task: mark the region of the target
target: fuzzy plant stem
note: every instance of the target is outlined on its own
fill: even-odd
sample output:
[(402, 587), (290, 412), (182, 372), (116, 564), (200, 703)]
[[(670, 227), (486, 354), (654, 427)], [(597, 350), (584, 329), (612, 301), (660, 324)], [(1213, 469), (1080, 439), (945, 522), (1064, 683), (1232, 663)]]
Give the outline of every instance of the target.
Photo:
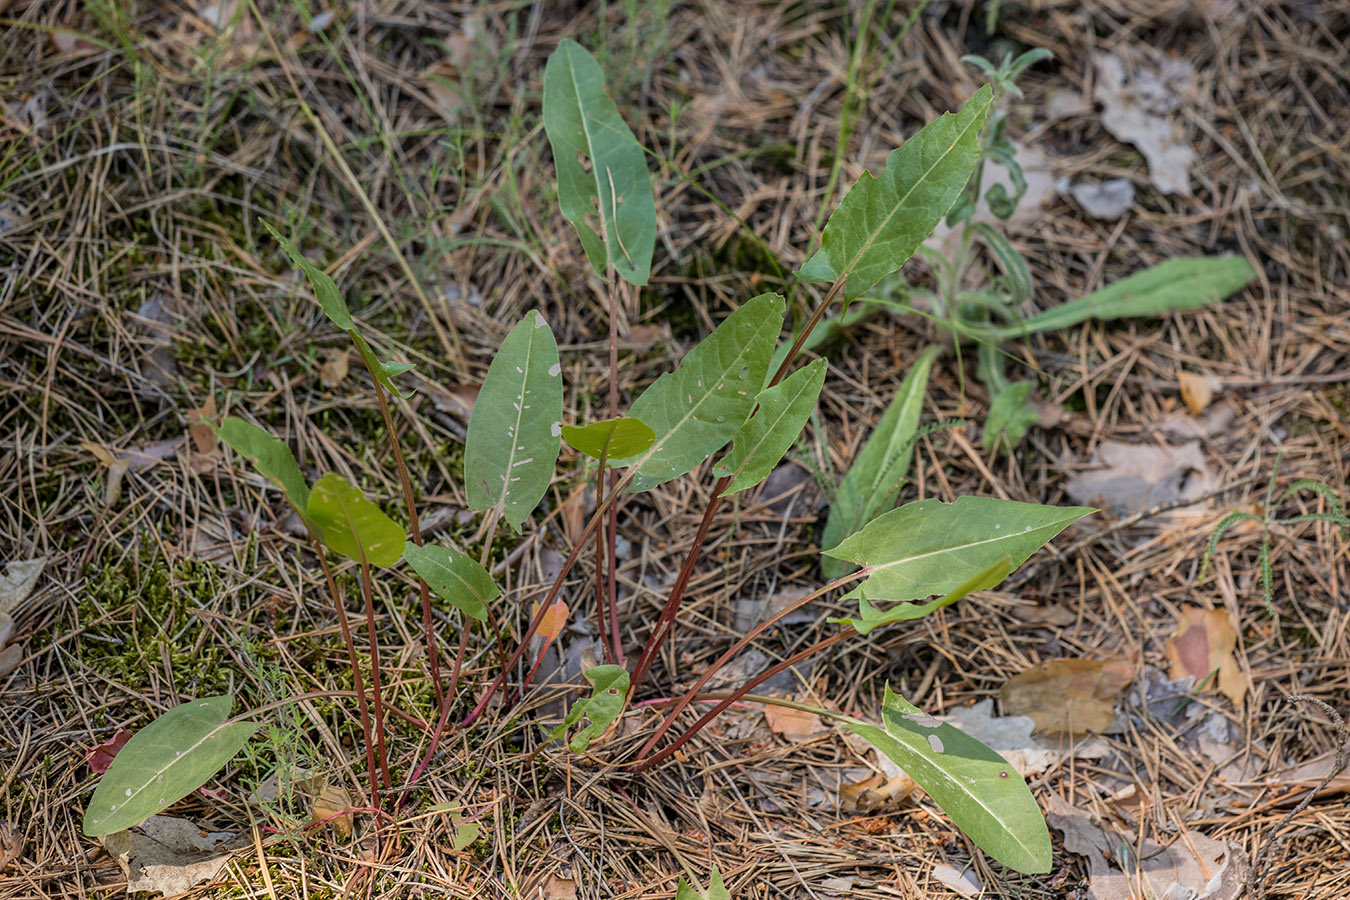
[(376, 763), (375, 749), (365, 685), (353, 639), (347, 619), (347, 612), (336, 583), (331, 567), (326, 558), (324, 548), (316, 537), (311, 537), (323, 571), (348, 655), (351, 668), (363, 733), (371, 788), (371, 805), (379, 806), (379, 774)]
[(867, 574), (865, 570), (846, 575), (806, 595), (768, 618), (752, 629), (732, 646), (710, 666), (687, 692), (676, 701), (661, 724), (638, 753), (639, 761), (652, 750), (659, 740), (672, 726), (678, 716), (699, 694), (716, 673), (738, 653), (769, 628), (808, 603), (842, 586)]
[[(711, 500), (705, 510), (692, 544), (657, 622), (650, 635), (632, 675), (628, 697), (633, 698), (648, 673), (663, 644), (671, 632), (674, 621), (714, 518), (722, 500), (722, 493), (730, 482), (731, 476), (722, 476), (714, 487)], [(809, 335), (844, 287), (844, 277), (835, 282), (795, 340), (767, 387), (773, 387), (782, 380)]]
[[(385, 392), (364, 354), (360, 354), (370, 372), (380, 410), (389, 438), (389, 442), (399, 475), (413, 543), (419, 547), (424, 545), (410, 477), (400, 443), (397, 436)], [(429, 586), (419, 575), (418, 583), (429, 669), (438, 708), (443, 702), (443, 692), (440, 675), (437, 643), (435, 633)]]
[(743, 698), (761, 684), (781, 672), (800, 662), (857, 633), (850, 625), (845, 628), (771, 667), (748, 681), (740, 687), (728, 693), (724, 699), (698, 719), (693, 725), (670, 744), (650, 757), (639, 757), (633, 771), (638, 772), (647, 770), (660, 763), (674, 753), (727, 708)]

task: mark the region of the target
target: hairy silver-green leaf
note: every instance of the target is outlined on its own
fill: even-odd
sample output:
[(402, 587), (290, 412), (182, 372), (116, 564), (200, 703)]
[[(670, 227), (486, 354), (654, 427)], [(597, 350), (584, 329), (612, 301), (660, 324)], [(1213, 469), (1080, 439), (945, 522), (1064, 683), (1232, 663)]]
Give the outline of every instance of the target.
[(691, 884), (681, 877), (678, 882), (675, 900), (731, 900), (731, 895), (725, 885), (719, 870), (714, 865), (710, 875), (709, 887), (706, 892)]
[(237, 417), (227, 417), (216, 430), (217, 436), (236, 452), (252, 459), (259, 472), (282, 488), (289, 503), (302, 516), (306, 516), (310, 490), (288, 446), (262, 429)]
[(324, 544), (333, 551), (358, 561), (364, 560), (375, 566), (390, 567), (401, 558), (406, 538), (404, 529), (388, 517), (340, 474), (328, 472), (311, 489), (308, 507), (308, 516), (318, 529)]
[(552, 478), (561, 446), (562, 386), (557, 344), (541, 313), (531, 310), (509, 333), (493, 360), (475, 402), (467, 433), (465, 452), (465, 489), (471, 509), (496, 509), (516, 532), (537, 506)]
[(406, 397), (393, 382), (393, 377), (414, 368), (412, 364), (387, 362), (380, 360), (365, 337), (357, 328), (346, 302), (333, 279), (322, 270), (304, 257), (293, 243), (283, 236), (267, 221), (263, 221), (264, 227), (280, 244), (292, 261), (302, 270), (310, 284), (323, 311), (329, 320), (339, 328), (348, 333), (375, 379), (387, 390), (396, 396)]
[(674, 372), (663, 374), (632, 404), (630, 415), (650, 425), (657, 437), (652, 447), (640, 454), (611, 462), (616, 466), (637, 466), (638, 472), (631, 484), (632, 491), (644, 491), (689, 472), (726, 444), (754, 410), (756, 396), (764, 386), (775, 341), (782, 327), (785, 300), (777, 294), (762, 294), (745, 303), (686, 355)]
[(590, 720), (587, 726), (575, 734), (568, 746), (574, 752), (584, 751), (593, 739), (600, 737), (609, 726), (622, 712), (630, 681), (629, 674), (623, 667), (615, 665), (601, 665), (589, 669), (584, 675), (594, 686), (591, 696), (575, 703), (563, 722), (549, 736), (549, 741), (562, 735), (585, 716)]
[[(934, 346), (926, 349), (917, 358), (886, 411), (840, 484), (830, 510), (821, 539), (822, 547), (833, 547), (896, 503), (913, 457), (913, 444), (932, 366), (940, 348)], [(826, 556), (821, 562), (823, 577), (831, 581), (843, 576), (850, 568), (844, 563)]]
[(818, 399), (826, 373), (826, 360), (821, 357), (786, 378), (779, 384), (761, 391), (757, 398), (758, 408), (733, 437), (733, 449), (713, 470), (716, 477), (735, 476), (722, 495), (729, 495), (755, 486), (765, 479), (800, 435)]
[(1005, 438), (1009, 449), (1016, 447), (1025, 435), (1028, 428), (1039, 420), (1040, 414), (1030, 402), (1030, 393), (1034, 386), (1033, 381), (1021, 381), (1007, 385), (993, 397), (982, 434), (982, 445), (985, 450), (992, 450), (998, 447), (1001, 439)]
[(1014, 568), (1022, 564), (1030, 555), (1074, 521), (1096, 511), (1085, 507), (1056, 507), (996, 499), (965, 496), (949, 504), (935, 499), (913, 502), (878, 517), (825, 554), (869, 569), (869, 578), (859, 587), (861, 597), (899, 601), (917, 599), (953, 590), (1005, 556), (1010, 557)]
[(1051, 871), (1052, 853), (1050, 836), (1039, 807), (1024, 780), (1010, 764), (990, 748), (951, 725), (938, 721), (890, 690), (889, 684), (885, 691), (881, 728), (849, 717), (836, 720), (872, 744), (905, 771), (965, 834), (992, 858), (1020, 873), (1037, 874)]
[(992, 588), (1004, 580), (1014, 568), (1011, 558), (1005, 556), (940, 598), (925, 604), (903, 603), (884, 611), (878, 610), (859, 591), (851, 592), (848, 596), (858, 595), (860, 611), (858, 619), (828, 619), (832, 622), (851, 626), (860, 634), (864, 635), (878, 627), (919, 618), (952, 604), (973, 592)]
[(807, 281), (832, 282), (846, 276), (845, 301), (860, 297), (883, 277), (900, 268), (941, 221), (966, 186), (979, 157), (978, 136), (989, 112), (993, 92), (986, 84), (955, 114), (945, 113), (889, 155), (885, 169), (878, 178), (865, 171), (826, 222), (820, 250), (799, 269), (798, 276)]
[(604, 90), (604, 73), (589, 53), (573, 40), (563, 40), (547, 61), (544, 76), (543, 116), (557, 171), (559, 200), (563, 214), (576, 229), (595, 273), (605, 277), (609, 264), (630, 284), (647, 284), (656, 231), (655, 204), (644, 151)]
[(193, 700), (173, 708), (133, 735), (116, 755), (96, 789), (84, 816), (83, 829), (86, 836), (95, 837), (134, 827), (205, 784), (241, 748), (258, 728), (260, 723), (227, 721), (233, 698), (227, 695)]
[(575, 449), (597, 460), (603, 456), (606, 460), (629, 457), (647, 450), (654, 443), (655, 435), (652, 429), (640, 420), (630, 417), (619, 417), (591, 423), (584, 426), (562, 426), (562, 438)]
[(1030, 333), (1061, 329), (1089, 319), (1106, 320), (1129, 317), (1161, 316), (1171, 312), (1197, 308), (1217, 303), (1254, 281), (1257, 273), (1245, 258), (1234, 256), (1204, 258), (1176, 258), (1129, 276), (1085, 297), (1062, 304), (1025, 320), (1013, 328), (1014, 333)]
[(488, 571), (472, 558), (452, 548), (433, 545), (419, 546), (408, 540), (404, 547), (403, 556), (410, 566), (437, 595), (467, 615), (479, 621), (486, 621), (488, 605), (500, 595), (500, 590)]

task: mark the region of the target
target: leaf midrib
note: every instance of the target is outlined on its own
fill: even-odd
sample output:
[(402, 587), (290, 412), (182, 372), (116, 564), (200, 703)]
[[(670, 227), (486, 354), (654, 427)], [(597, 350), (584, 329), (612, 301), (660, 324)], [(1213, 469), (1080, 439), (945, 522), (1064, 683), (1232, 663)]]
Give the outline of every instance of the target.
[[(953, 140), (948, 147), (929, 168), (924, 171), (921, 175), (900, 198), (880, 224), (865, 241), (861, 249), (849, 262), (839, 277), (846, 277), (850, 275), (863, 257), (875, 243), (879, 236), (919, 187), (925, 183), (935, 169), (946, 160), (974, 124), (973, 119)], [(984, 106), (987, 110), (988, 103)]]
[(510, 447), (505, 468), (505, 475), (501, 485), (499, 495), (494, 507), (498, 516), (504, 515), (506, 502), (510, 489), (511, 479), (518, 447), (522, 437), (521, 430), (526, 402), (526, 389), (531, 369), (531, 362), (535, 341), (535, 332), (539, 326), (540, 313), (533, 311), (534, 320), (529, 321), (529, 329), (521, 382), (518, 407), (516, 413), (515, 425), (511, 435)]
[(969, 542), (895, 560), (890, 562), (874, 564), (862, 564), (872, 574), (897, 566), (945, 554), (963, 551), (971, 548), (1038, 534), (1042, 531), (1053, 527), (1057, 521), (1034, 527), (1029, 531), (1013, 532), (984, 540)]
[[(227, 716), (195, 743), (160, 769), (151, 774), (155, 776), (166, 775), (173, 766), (188, 759), (193, 750), (199, 747), (207, 740), (218, 732), (234, 723)], [(153, 777), (139, 787), (135, 788), (127, 803), (131, 803), (153, 784), (157, 783)]]

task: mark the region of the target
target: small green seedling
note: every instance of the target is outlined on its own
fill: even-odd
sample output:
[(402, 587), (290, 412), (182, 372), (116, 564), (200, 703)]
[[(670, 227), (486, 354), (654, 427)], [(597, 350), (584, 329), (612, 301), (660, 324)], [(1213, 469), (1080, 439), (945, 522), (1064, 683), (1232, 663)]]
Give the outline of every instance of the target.
[[(1343, 503), (1330, 486), (1316, 479), (1306, 478), (1296, 480), (1276, 497), (1276, 491), (1282, 456), (1276, 458), (1266, 490), (1261, 514), (1243, 510), (1230, 511), (1218, 524), (1212, 532), (1203, 555), (1199, 578), (1204, 579), (1207, 575), (1211, 561), (1225, 533), (1239, 522), (1250, 521), (1258, 523), (1262, 530), (1258, 559), (1263, 600), (1268, 611), (1272, 616), (1279, 617), (1273, 601), (1273, 573), (1271, 561), (1271, 532), (1274, 527), (1285, 526), (1307, 521), (1325, 521), (1336, 526), (1343, 542), (1350, 540), (1350, 518), (1346, 515)], [(1321, 497), (1327, 506), (1327, 512), (1304, 513), (1286, 517), (1277, 516), (1277, 510), (1292, 497), (1302, 491), (1309, 491)]]

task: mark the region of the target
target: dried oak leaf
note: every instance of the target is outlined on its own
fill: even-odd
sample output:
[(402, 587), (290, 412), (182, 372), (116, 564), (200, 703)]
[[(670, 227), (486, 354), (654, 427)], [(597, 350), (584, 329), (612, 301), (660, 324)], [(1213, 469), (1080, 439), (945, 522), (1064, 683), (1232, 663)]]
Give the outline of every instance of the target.
[(1011, 678), (999, 689), (1005, 715), (1024, 715), (1036, 722), (1036, 733), (1059, 734), (1077, 734), (1106, 731), (1113, 721), (1115, 701), (1134, 678), (1135, 665), (1122, 659), (1057, 659), (1046, 661)]
[(1234, 656), (1237, 634), (1231, 618), (1225, 609), (1202, 610), (1197, 607), (1184, 607), (1178, 621), (1175, 635), (1165, 643), (1165, 653), (1170, 663), (1169, 677), (1174, 681), (1189, 676), (1194, 676), (1197, 690), (1217, 690), (1231, 700), (1235, 708), (1241, 708), (1248, 685)]

